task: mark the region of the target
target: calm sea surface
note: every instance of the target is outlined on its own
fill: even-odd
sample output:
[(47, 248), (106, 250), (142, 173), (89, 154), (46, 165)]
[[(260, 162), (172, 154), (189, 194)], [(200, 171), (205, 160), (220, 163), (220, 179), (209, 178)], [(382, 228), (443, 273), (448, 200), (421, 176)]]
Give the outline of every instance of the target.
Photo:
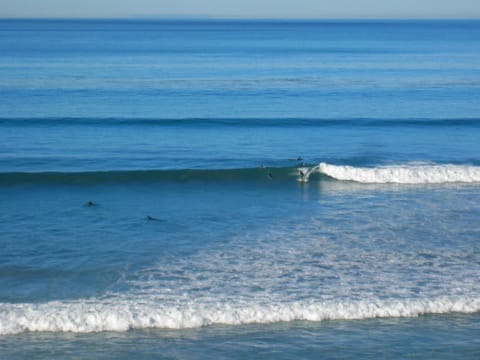
[(151, 358), (209, 359), (214, 358), (476, 358), (480, 358), (480, 21), (390, 21), (358, 22), (214, 21), (0, 20), (0, 359)]

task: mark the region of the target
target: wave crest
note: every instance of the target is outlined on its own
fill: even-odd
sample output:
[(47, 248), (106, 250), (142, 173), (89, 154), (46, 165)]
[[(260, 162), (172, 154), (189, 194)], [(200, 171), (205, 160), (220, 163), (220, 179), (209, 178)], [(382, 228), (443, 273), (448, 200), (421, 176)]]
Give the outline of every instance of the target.
[(286, 304), (198, 304), (167, 306), (151, 301), (142, 301), (122, 300), (113, 302), (89, 300), (70, 302), (51, 302), (43, 304), (0, 304), (0, 335), (15, 334), (28, 331), (71, 332), (127, 331), (133, 329), (158, 328), (178, 329), (199, 327), (217, 324), (233, 325), (297, 321), (347, 320), (392, 317), (414, 317), (425, 314), (442, 314), (455, 312), (464, 313), (480, 312), (480, 298), (449, 298), (445, 297), (432, 300), (427, 299), (362, 301), (338, 303), (330, 302), (313, 302), (305, 303), (297, 302)]
[(454, 183), (473, 183), (480, 182), (480, 167), (465, 165), (454, 165), (450, 164), (444, 165), (403, 165), (368, 168), (348, 166), (341, 166), (321, 163), (312, 169), (337, 180), (348, 181), (353, 181), (361, 183), (374, 183), (381, 184), (385, 183), (404, 184), (431, 184)]

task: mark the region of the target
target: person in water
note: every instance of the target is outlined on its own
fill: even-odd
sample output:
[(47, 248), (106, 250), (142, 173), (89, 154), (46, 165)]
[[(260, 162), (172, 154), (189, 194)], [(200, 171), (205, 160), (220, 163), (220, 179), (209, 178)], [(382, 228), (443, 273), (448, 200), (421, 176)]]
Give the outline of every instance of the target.
[(88, 201), (85, 205), (85, 206), (90, 207), (96, 206), (95, 205), (95, 203), (91, 201)]
[(144, 218), (148, 221), (160, 221), (160, 219), (153, 217), (149, 215)]
[(273, 174), (270, 172), (268, 175), (268, 179), (272, 180), (273, 178)]

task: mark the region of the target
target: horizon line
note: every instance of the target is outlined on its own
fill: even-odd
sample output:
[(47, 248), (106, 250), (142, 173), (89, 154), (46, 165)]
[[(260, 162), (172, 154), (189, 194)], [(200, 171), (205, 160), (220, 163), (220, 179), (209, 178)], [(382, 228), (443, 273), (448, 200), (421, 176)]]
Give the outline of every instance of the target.
[(23, 16), (4, 16), (0, 15), (0, 20), (141, 20), (147, 21), (158, 20), (174, 20), (178, 21), (187, 20), (194, 20), (213, 21), (217, 20), (226, 21), (290, 21), (359, 21), (414, 21), (480, 21), (480, 17), (391, 17), (295, 17), (291, 18), (285, 17), (257, 17), (229, 16), (219, 16), (197, 15), (188, 16), (186, 15), (166, 15), (152, 16), (142, 15), (110, 17), (106, 16), (38, 16), (27, 17)]

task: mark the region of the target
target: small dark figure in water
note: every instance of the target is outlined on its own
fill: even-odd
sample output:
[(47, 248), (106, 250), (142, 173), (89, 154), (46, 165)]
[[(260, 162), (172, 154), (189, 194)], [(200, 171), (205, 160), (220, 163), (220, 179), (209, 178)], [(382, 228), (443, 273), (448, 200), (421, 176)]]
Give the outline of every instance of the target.
[(271, 179), (269, 180), (273, 179), (273, 174), (270, 172), (268, 175), (268, 179)]
[(149, 215), (144, 218), (148, 221), (158, 221), (160, 220), (156, 218)]
[(85, 205), (85, 206), (90, 207), (96, 206), (95, 205), (95, 203), (91, 201), (88, 201)]
[(304, 159), (300, 156), (298, 156), (297, 159), (297, 161), (301, 161)]
[(305, 177), (305, 173), (301, 170), (299, 170), (299, 174), (301, 179), (303, 180)]

